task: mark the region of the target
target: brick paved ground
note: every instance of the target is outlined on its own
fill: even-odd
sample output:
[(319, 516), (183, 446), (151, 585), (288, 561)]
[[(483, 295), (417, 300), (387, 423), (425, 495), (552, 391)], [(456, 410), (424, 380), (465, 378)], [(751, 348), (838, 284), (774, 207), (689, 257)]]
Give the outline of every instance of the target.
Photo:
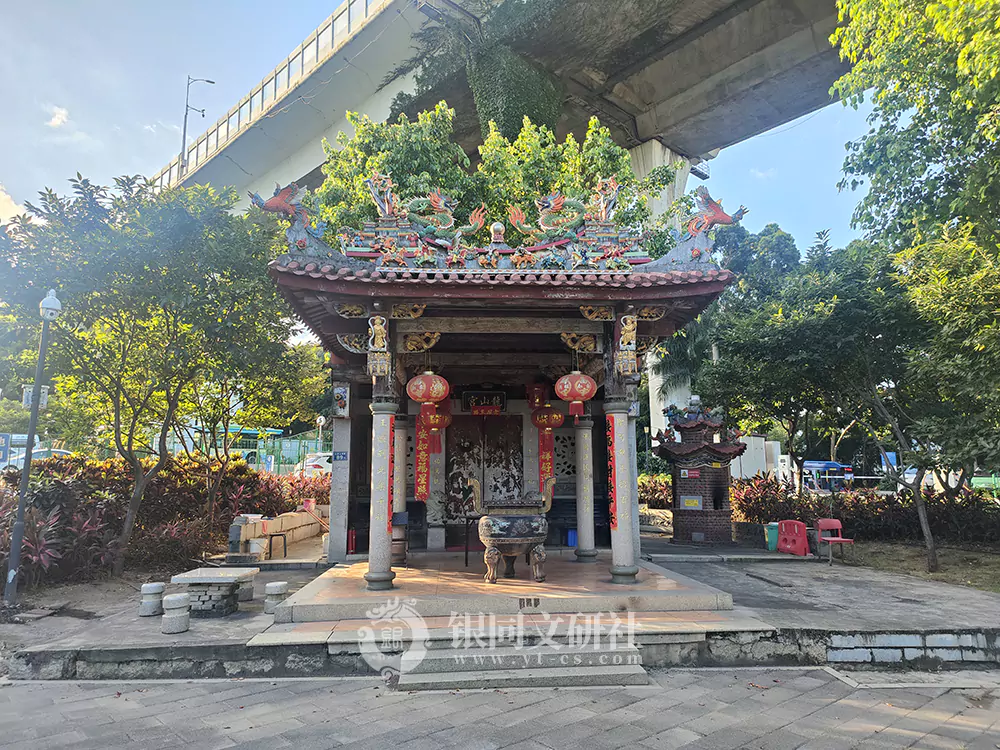
[(439, 748), (533, 750), (583, 750), (625, 747), (644, 750), (753, 748), (759, 750), (917, 747), (943, 749), (995, 750), (1000, 747), (1000, 690), (948, 690), (938, 687), (872, 690), (854, 689), (822, 670), (657, 671), (650, 687), (406, 694), (392, 692), (370, 679), (144, 683), (8, 683), (0, 685), (0, 745), (4, 748), (174, 748), (343, 748), (381, 750), (435, 750)]

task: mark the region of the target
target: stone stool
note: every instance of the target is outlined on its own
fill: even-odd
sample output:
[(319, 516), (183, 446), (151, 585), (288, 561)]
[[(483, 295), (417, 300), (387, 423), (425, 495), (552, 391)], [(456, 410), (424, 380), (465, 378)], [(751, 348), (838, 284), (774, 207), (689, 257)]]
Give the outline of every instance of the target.
[(265, 584), (265, 593), (264, 614), (273, 614), (277, 606), (287, 597), (288, 589), (288, 582), (271, 582)]
[(161, 632), (165, 634), (173, 634), (185, 632), (189, 629), (190, 619), (190, 596), (187, 592), (163, 596), (162, 603), (164, 612), (161, 622)]
[(141, 585), (141, 594), (142, 598), (139, 607), (139, 616), (144, 617), (160, 615), (163, 613), (162, 600), (165, 589), (165, 583), (155, 582)]
[(254, 583), (252, 579), (251, 580), (240, 583), (237, 592), (237, 600), (240, 602), (252, 601), (254, 597)]

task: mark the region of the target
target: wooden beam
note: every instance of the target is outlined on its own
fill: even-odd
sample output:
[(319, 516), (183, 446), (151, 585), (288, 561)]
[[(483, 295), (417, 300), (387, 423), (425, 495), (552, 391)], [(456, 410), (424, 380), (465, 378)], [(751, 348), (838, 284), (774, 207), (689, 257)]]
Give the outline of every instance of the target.
[[(535, 353), (528, 352), (516, 353), (435, 353), (431, 350), (431, 359), (434, 364), (442, 367), (481, 368), (533, 369), (558, 364), (570, 364), (572, 360), (569, 350), (565, 354)], [(424, 353), (409, 353), (400, 356), (409, 358), (404, 360), (407, 365), (420, 366), (424, 360)]]
[(446, 333), (479, 334), (502, 333), (543, 334), (555, 334), (566, 332), (589, 334), (596, 334), (602, 332), (602, 322), (582, 319), (538, 318), (500, 317), (440, 317), (397, 321), (399, 333), (419, 333), (427, 331)]
[(337, 317), (332, 317), (326, 316), (319, 325), (320, 328), (325, 335), (350, 334), (368, 334), (369, 330), (367, 318), (348, 319)]

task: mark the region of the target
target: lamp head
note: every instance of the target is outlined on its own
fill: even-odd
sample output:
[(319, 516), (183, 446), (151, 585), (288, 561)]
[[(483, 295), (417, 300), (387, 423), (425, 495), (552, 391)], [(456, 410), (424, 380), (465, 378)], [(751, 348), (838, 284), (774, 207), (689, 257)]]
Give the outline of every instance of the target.
[(61, 302), (55, 297), (55, 290), (49, 290), (46, 296), (39, 305), (40, 315), (43, 320), (51, 322), (57, 319), (62, 309)]

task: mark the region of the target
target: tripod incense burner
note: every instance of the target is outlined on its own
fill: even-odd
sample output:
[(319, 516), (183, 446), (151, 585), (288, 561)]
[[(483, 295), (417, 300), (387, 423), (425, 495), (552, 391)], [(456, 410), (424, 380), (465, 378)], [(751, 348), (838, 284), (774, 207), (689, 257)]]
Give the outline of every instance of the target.
[(535, 491), (525, 493), (520, 500), (506, 501), (502, 504), (483, 503), (480, 481), (473, 479), (468, 481), (473, 493), (473, 502), (476, 513), (481, 514), (478, 526), (480, 539), (486, 548), (484, 557), (487, 568), (484, 580), (489, 583), (496, 583), (500, 559), (504, 561), (503, 578), (516, 578), (514, 566), (518, 555), (525, 554), (531, 563), (534, 581), (542, 583), (545, 579), (544, 564), (546, 557), (544, 543), (548, 535), (548, 522), (545, 514), (551, 509), (555, 479), (551, 478), (546, 481), (544, 493)]

